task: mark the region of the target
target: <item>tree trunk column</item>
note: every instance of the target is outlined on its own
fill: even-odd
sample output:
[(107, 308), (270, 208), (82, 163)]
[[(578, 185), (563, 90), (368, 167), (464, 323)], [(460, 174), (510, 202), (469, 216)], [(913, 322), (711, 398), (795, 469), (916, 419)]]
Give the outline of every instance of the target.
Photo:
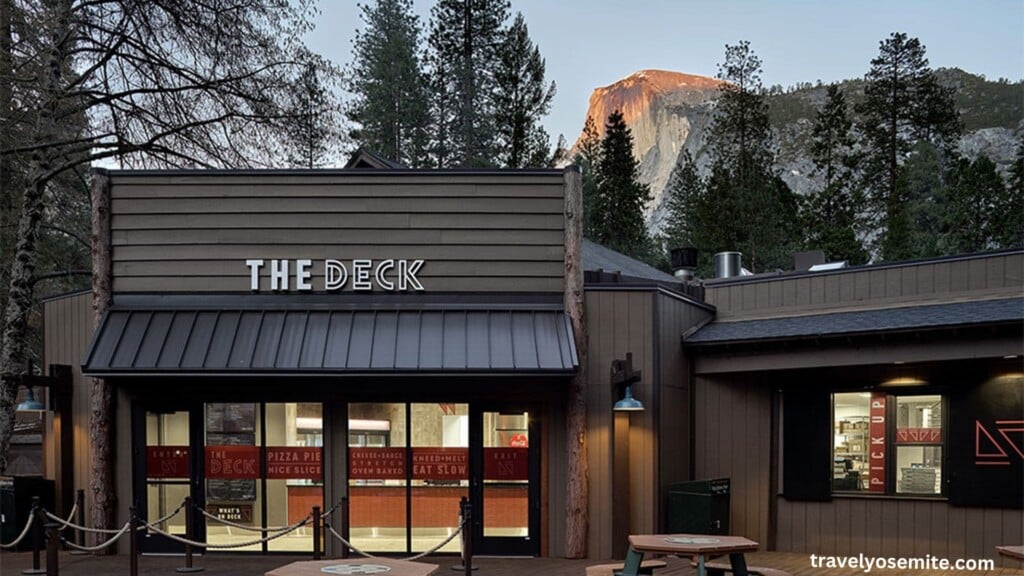
[[(90, 513), (93, 526), (109, 529), (115, 525), (116, 513), (116, 494), (114, 488), (114, 410), (110, 385), (103, 379), (93, 378), (90, 387), (90, 409), (89, 432), (91, 449), (89, 486), (92, 497)], [(110, 180), (106, 170), (93, 168), (91, 172), (92, 226), (92, 275), (93, 319), (94, 331), (111, 302), (112, 292), (111, 238), (110, 215)], [(114, 552), (113, 547), (107, 547), (108, 554)]]
[(565, 557), (570, 558), (585, 558), (587, 554), (587, 543), (589, 527), (589, 475), (587, 461), (586, 431), (587, 337), (584, 318), (584, 302), (582, 245), (583, 206), (581, 174), (578, 167), (572, 166), (564, 171), (565, 191), (565, 279), (564, 306), (570, 319), (578, 355), (579, 369), (570, 382), (568, 393), (566, 449), (567, 472)]

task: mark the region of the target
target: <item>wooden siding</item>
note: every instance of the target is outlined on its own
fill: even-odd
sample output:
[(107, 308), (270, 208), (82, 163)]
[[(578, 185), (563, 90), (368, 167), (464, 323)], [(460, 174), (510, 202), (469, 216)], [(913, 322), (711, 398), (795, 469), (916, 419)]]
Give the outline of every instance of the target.
[(682, 335), (696, 326), (711, 319), (713, 313), (709, 310), (664, 293), (657, 293), (656, 298), (656, 316), (659, 334), (659, 372), (656, 376), (658, 383), (654, 407), (658, 412), (658, 435), (660, 439), (658, 452), (659, 470), (656, 499), (654, 508), (657, 512), (656, 525), (659, 532), (666, 528), (665, 505), (671, 484), (692, 479), (694, 474), (691, 465), (691, 389), (689, 361), (683, 353)]
[[(929, 554), (938, 558), (995, 559), (1001, 564), (994, 546), (1018, 544), (1024, 540), (1024, 514), (1021, 510), (954, 507), (943, 501), (872, 498), (837, 498), (830, 502), (791, 502), (779, 496), (778, 503), (779, 512), (777, 551), (835, 555), (856, 555), (860, 553), (876, 557), (924, 557)], [(1004, 561), (1002, 565), (1015, 566)]]
[(710, 281), (706, 287), (706, 301), (716, 307), (718, 319), (733, 319), (831, 312), (862, 308), (876, 308), (911, 304), (918, 305), (958, 299), (1019, 296), (1024, 285), (1024, 252), (970, 256), (954, 259), (806, 274), (789, 278), (782, 276), (763, 279), (751, 279), (719, 285)]
[[(112, 173), (111, 204), (114, 292), (249, 292), (249, 271), (245, 259), (313, 259), (313, 290), (322, 290), (324, 259), (350, 260), (419, 259), (426, 261), (417, 276), (427, 292), (562, 292), (564, 261), (563, 173), (551, 171), (550, 175), (533, 173), (504, 175), (461, 173), (374, 175), (351, 173), (255, 174), (154, 174)], [(261, 290), (269, 290), (268, 262), (261, 280)]]
[[(87, 507), (91, 499), (91, 492), (88, 488), (91, 447), (89, 440), (90, 391), (91, 379), (82, 376), (81, 363), (92, 335), (92, 293), (82, 293), (45, 301), (43, 307), (44, 362), (46, 366), (53, 364), (63, 364), (71, 366), (73, 375), (72, 410), (73, 448), (73, 468), (74, 489), (85, 489)], [(54, 442), (47, 444), (47, 477), (56, 478), (58, 474)], [(47, 422), (52, 425), (52, 414)]]
[[(625, 358), (626, 352), (632, 352), (634, 367), (642, 371), (644, 379), (635, 390), (636, 397), (647, 406), (652, 406), (652, 391), (650, 376), (653, 372), (654, 344), (653, 315), (653, 291), (591, 290), (586, 291), (586, 319), (588, 335), (587, 435), (590, 482), (589, 506), (590, 514), (589, 557), (595, 559), (613, 558), (613, 416), (612, 407), (617, 398), (613, 398), (610, 381), (611, 360)], [(631, 414), (629, 446), (630, 533), (650, 533), (655, 531), (655, 510), (660, 505), (656, 497), (657, 459), (657, 444), (654, 432), (655, 410)]]
[(699, 377), (695, 378), (694, 415), (694, 458), (696, 479), (727, 477), (731, 479), (730, 516), (730, 534), (743, 536), (759, 542), (768, 542), (771, 438), (771, 383), (756, 375), (737, 375), (725, 378)]

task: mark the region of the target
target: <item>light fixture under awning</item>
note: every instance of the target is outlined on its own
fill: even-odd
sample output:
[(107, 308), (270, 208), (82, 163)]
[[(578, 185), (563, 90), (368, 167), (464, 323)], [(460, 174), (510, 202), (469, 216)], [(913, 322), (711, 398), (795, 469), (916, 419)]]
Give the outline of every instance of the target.
[(418, 373), (441, 374), (478, 373), (533, 373), (566, 374), (576, 372), (578, 360), (569, 320), (562, 310), (482, 310), (478, 309), (424, 310), (329, 310), (321, 308), (213, 309), (135, 309), (113, 308), (106, 313), (83, 363), (83, 373), (90, 376), (215, 374), (250, 375), (369, 373)]

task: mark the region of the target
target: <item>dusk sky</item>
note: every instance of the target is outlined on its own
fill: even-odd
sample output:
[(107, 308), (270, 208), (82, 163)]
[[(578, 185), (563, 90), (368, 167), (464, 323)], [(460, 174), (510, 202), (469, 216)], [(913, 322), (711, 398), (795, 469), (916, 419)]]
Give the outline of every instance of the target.
[[(864, 76), (880, 42), (895, 30), (921, 39), (932, 67), (958, 67), (993, 80), (1003, 77), (1018, 81), (1024, 77), (1024, 3), (1020, 0), (853, 0), (707, 0), (701, 3), (687, 0), (512, 0), (512, 10), (523, 12), (533, 39), (547, 61), (547, 79), (556, 81), (558, 91), (551, 113), (543, 122), (554, 142), (561, 133), (571, 144), (582, 128), (591, 91), (646, 67), (714, 77), (727, 45), (747, 39), (763, 63), (763, 84), (790, 86), (800, 82), (829, 82)], [(321, 0), (317, 29), (307, 37), (312, 48), (341, 65), (351, 60), (351, 39), (362, 24), (356, 3), (349, 0)], [(432, 1), (413, 0), (426, 31)]]

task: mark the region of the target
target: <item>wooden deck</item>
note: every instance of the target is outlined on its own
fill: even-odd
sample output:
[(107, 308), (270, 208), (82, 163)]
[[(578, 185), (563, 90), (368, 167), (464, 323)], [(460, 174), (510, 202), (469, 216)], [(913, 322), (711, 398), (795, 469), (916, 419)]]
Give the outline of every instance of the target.
[[(480, 568), (474, 572), (474, 576), (584, 576), (586, 565), (606, 563), (599, 560), (570, 560), (550, 558), (476, 558), (473, 565)], [(204, 576), (260, 576), (266, 572), (294, 561), (311, 559), (307, 556), (210, 555), (196, 558), (194, 565), (205, 568)], [(809, 555), (792, 553), (758, 552), (747, 555), (748, 565), (770, 567), (787, 571), (795, 576), (866, 576), (862, 569), (828, 569), (811, 567)], [(64, 576), (129, 575), (129, 558), (124, 554), (113, 556), (72, 556), (62, 552), (60, 558), (60, 575)], [(868, 574), (876, 576), (976, 576), (982, 574), (989, 576), (1024, 576), (1024, 569), (1019, 568), (997, 568), (992, 571), (945, 571), (873, 570)], [(139, 574), (147, 576), (164, 576), (175, 573), (174, 569), (183, 565), (182, 557), (144, 556), (139, 559)], [(31, 567), (31, 554), (0, 551), (0, 575), (19, 575), (22, 569)], [(666, 556), (667, 567), (654, 572), (656, 576), (693, 576), (695, 572), (687, 560)], [(441, 565), (438, 575), (463, 575), (449, 568), (461, 563), (455, 556), (429, 557), (426, 562)]]

